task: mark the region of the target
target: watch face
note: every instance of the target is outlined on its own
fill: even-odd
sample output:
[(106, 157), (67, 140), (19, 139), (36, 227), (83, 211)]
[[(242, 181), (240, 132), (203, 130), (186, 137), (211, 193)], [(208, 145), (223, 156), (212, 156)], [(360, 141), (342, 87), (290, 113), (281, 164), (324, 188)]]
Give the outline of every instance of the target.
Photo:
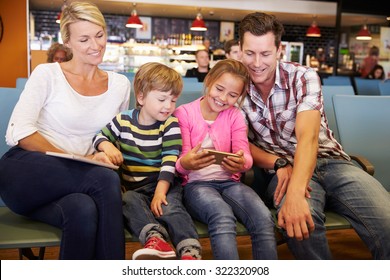
[(283, 167), (287, 165), (288, 165), (288, 161), (287, 160), (283, 158), (279, 158), (278, 160), (277, 158), (276, 165), (279, 167)]
[(282, 168), (288, 165), (289, 163), (289, 161), (287, 159), (283, 158), (278, 158), (275, 162), (274, 166), (274, 170), (275, 172), (280, 168)]

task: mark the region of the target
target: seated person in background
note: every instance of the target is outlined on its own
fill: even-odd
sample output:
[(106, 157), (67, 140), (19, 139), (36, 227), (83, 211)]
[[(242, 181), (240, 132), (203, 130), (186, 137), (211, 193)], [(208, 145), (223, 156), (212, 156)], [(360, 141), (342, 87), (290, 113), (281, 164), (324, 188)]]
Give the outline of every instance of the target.
[(199, 67), (195, 67), (191, 69), (188, 69), (185, 75), (185, 77), (197, 77), (199, 82), (203, 82), (204, 79), (210, 69), (209, 65), (210, 61), (209, 54), (207, 50), (203, 49), (201, 50), (197, 50), (195, 54), (196, 61)]
[(379, 58), (379, 48), (376, 46), (372, 46), (369, 51), (369, 52), (368, 56), (363, 59), (360, 69), (361, 76), (362, 78), (366, 78), (367, 76), (371, 71), (374, 67), (374, 66), (378, 64)]
[[(252, 165), (252, 157), (250, 152), (245, 121), (240, 111), (235, 105), (245, 96), (248, 83), (248, 72), (241, 62), (230, 59), (220, 61), (211, 69), (204, 82), (206, 91), (204, 96), (190, 103), (180, 106), (175, 112), (175, 116), (178, 118), (183, 139), (183, 150), (175, 167), (184, 179), (184, 203), (191, 215), (196, 219), (208, 225), (213, 255), (215, 259), (223, 260), (228, 259), (233, 260), (239, 258), (236, 240), (236, 219), (244, 224), (250, 234), (252, 242), (252, 253), (253, 259), (277, 259), (277, 254), (273, 219), (269, 210), (257, 194), (251, 188), (240, 182), (241, 173), (250, 169)], [(225, 157), (220, 165), (216, 163), (214, 156), (203, 150), (205, 148), (214, 149), (219, 151), (235, 153), (238, 157)]]
[(162, 64), (153, 62), (142, 65), (136, 74), (134, 80), (134, 91), (138, 108), (121, 112), (94, 137), (94, 145), (98, 151), (102, 151), (109, 157), (113, 164), (121, 165), (120, 174), (125, 190), (123, 197), (123, 209), (126, 225), (134, 235), (138, 237), (144, 248), (136, 251), (133, 255), (132, 259), (176, 259), (176, 253), (167, 242), (169, 237), (175, 247), (179, 258), (188, 260), (201, 258), (201, 247), (195, 227), (191, 218), (182, 204), (182, 190), (180, 179), (175, 176), (175, 164), (183, 145), (177, 118), (171, 116), (175, 109), (176, 102), (183, 88), (183, 83), (180, 75), (174, 70)]
[(384, 80), (385, 78), (385, 74), (383, 66), (382, 66), (378, 64), (374, 66), (374, 67), (370, 72), (367, 77), (367, 79), (377, 79)]
[(230, 39), (232, 40), (229, 40), (225, 43), (224, 48), (226, 58), (234, 59), (240, 61), (241, 59), (241, 55), (242, 55), (239, 44), (239, 41), (234, 39)]
[(50, 63), (57, 62), (59, 63), (68, 61), (72, 58), (72, 54), (71, 50), (64, 45), (59, 43), (53, 43), (47, 52), (47, 62)]

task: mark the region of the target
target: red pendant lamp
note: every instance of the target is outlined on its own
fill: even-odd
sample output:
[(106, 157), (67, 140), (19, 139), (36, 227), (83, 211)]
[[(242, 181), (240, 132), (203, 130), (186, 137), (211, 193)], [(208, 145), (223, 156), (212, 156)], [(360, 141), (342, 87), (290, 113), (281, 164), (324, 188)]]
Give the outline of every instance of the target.
[(200, 8), (199, 10), (196, 17), (191, 26), (190, 30), (195, 31), (207, 31), (207, 28), (204, 21), (201, 13), (200, 12)]
[(306, 36), (309, 37), (321, 37), (321, 32), (318, 26), (317, 25), (316, 21), (313, 18), (313, 21), (311, 25), (307, 30)]
[(359, 40), (371, 40), (372, 38), (370, 31), (368, 29), (366, 24), (365, 23), (357, 34), (356, 39)]
[(67, 4), (67, 2), (66, 4), (67, 0), (64, 0), (64, 2), (61, 8), (61, 10), (58, 14), (56, 19), (56, 23), (60, 24), (61, 17), (62, 11)]
[(128, 19), (127, 24), (126, 22), (126, 27), (131, 28), (142, 28), (143, 26), (143, 25), (139, 17), (138, 17), (136, 9), (135, 10), (136, 5), (137, 4), (133, 3), (133, 9), (131, 13), (131, 15)]

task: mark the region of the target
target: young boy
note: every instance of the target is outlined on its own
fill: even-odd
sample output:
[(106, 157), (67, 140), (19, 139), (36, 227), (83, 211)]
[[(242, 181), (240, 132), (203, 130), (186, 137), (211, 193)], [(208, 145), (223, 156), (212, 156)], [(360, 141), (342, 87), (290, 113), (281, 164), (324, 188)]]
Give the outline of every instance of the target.
[(93, 138), (93, 142), (96, 150), (104, 152), (113, 164), (121, 165), (120, 172), (122, 183), (126, 191), (123, 196), (123, 209), (126, 225), (140, 240), (144, 247), (133, 254), (133, 259), (169, 259), (176, 258), (176, 253), (167, 242), (168, 237), (176, 247), (176, 252), (181, 259), (201, 259), (201, 249), (196, 230), (191, 218), (182, 204), (182, 188), (178, 179), (175, 175), (175, 164), (182, 148), (182, 142), (178, 120), (172, 116), (176, 106), (176, 102), (182, 90), (183, 84), (181, 77), (176, 71), (160, 63), (147, 63), (141, 66), (134, 79), (134, 89), (137, 108), (119, 114)]

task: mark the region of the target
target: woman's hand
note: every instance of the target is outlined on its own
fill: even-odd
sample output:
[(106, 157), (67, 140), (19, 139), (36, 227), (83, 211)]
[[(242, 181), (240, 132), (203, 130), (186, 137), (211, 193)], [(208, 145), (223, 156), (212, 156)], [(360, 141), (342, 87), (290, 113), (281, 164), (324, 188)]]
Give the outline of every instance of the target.
[(181, 164), (185, 170), (198, 170), (208, 166), (216, 162), (215, 157), (214, 155), (211, 155), (204, 151), (199, 152), (200, 148), (201, 148), (201, 144), (198, 144), (184, 156), (179, 160), (181, 160)]

